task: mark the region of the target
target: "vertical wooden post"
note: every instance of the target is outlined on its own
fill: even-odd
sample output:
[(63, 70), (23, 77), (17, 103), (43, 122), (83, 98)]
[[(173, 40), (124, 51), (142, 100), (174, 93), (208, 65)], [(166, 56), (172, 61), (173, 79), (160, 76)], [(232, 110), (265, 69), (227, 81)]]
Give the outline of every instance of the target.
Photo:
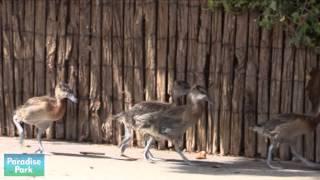
[[(190, 84), (193, 84), (195, 81), (195, 76), (194, 72), (196, 68), (197, 57), (198, 49), (198, 37), (199, 29), (198, 25), (199, 15), (199, 8), (200, 10), (199, 4), (199, 0), (192, 0), (190, 1), (189, 2), (189, 8), (188, 19), (189, 17), (188, 26), (188, 37), (187, 63), (187, 79)], [(187, 130), (186, 137), (187, 144), (186, 145), (187, 147), (187, 151), (192, 151), (196, 150), (197, 143), (196, 138), (196, 125), (194, 125)], [(201, 84), (199, 85), (203, 85), (205, 84)]]
[[(62, 0), (58, 5), (59, 5), (58, 19), (58, 42), (57, 46), (58, 50), (57, 58), (57, 83), (64, 82), (66, 82), (66, 70), (67, 72), (66, 65), (66, 60), (69, 58), (67, 57), (69, 53), (66, 48), (66, 31), (67, 15), (68, 5), (66, 0)], [(60, 120), (55, 122), (55, 138), (59, 139), (63, 139), (65, 136), (64, 132), (65, 128), (65, 116), (64, 118)]]
[(235, 50), (234, 48), (235, 32), (236, 16), (229, 14), (225, 14), (224, 27), (227, 30), (223, 32), (222, 49), (222, 60), (223, 58), (222, 77), (222, 105), (220, 117), (221, 141), (220, 147), (220, 151), (222, 155), (226, 155), (230, 153), (230, 137), (231, 131), (230, 133), (231, 121), (232, 102), (233, 84), (233, 71), (234, 67), (233, 63)]
[(210, 72), (209, 83), (210, 81), (209, 88), (209, 94), (213, 99), (214, 103), (212, 107), (209, 106), (209, 120), (213, 121), (212, 124), (213, 128), (212, 129), (212, 153), (218, 153), (220, 145), (220, 117), (221, 101), (222, 75), (221, 73), (222, 69), (222, 65), (223, 61), (221, 57), (222, 55), (222, 45), (223, 23), (224, 22), (223, 15), (223, 10), (218, 10), (213, 12), (212, 21), (212, 27), (211, 54), (210, 69), (209, 67)]
[(145, 0), (144, 2), (144, 6), (145, 28), (145, 47), (146, 67), (145, 75), (146, 87), (145, 92), (146, 90), (146, 100), (155, 100), (156, 98), (156, 57), (156, 27), (157, 21), (156, 17), (157, 12), (156, 7), (156, 1), (154, 0)]
[(34, 85), (34, 95), (37, 96), (43, 96), (45, 93), (45, 87), (46, 83), (45, 78), (45, 63), (46, 65), (45, 58), (45, 45), (46, 25), (46, 1), (40, 0), (36, 0), (35, 3), (35, 63), (34, 68), (35, 72)]
[[(167, 3), (169, 3), (168, 21), (168, 47), (167, 66), (167, 81), (168, 79), (167, 86), (167, 93), (168, 95), (172, 95), (172, 89), (174, 81), (176, 78), (175, 73), (176, 63), (177, 43), (177, 39), (178, 35), (177, 30), (177, 16), (178, 4), (178, 0), (171, 0)], [(172, 98), (168, 98), (171, 99), (172, 101)]]
[[(6, 125), (5, 119), (6, 121), (5, 113), (4, 96), (3, 86), (4, 82), (3, 71), (3, 63), (4, 65), (3, 58), (3, 36), (4, 28), (2, 22), (2, 16), (0, 19), (0, 58), (1, 56), (0, 63), (0, 136), (6, 135), (5, 129)], [(2, 10), (3, 12), (3, 10), (1, 6), (3, 6), (3, 3), (0, 7), (0, 15), (3, 16)]]
[(4, 29), (2, 33), (3, 37), (3, 79), (7, 80), (3, 83), (3, 91), (5, 110), (6, 118), (5, 122), (6, 126), (6, 135), (9, 136), (14, 136), (15, 134), (15, 128), (12, 119), (14, 107), (14, 89), (13, 85), (14, 79), (14, 67), (13, 48), (12, 41), (13, 37), (11, 29), (12, 27), (12, 16), (13, 18), (12, 9), (12, 5), (11, 1), (3, 1), (2, 6), (2, 26)]
[[(79, 13), (80, 15), (79, 0), (73, 0), (69, 2), (69, 6), (68, 16), (70, 17), (70, 21), (67, 27), (67, 36), (66, 49), (71, 49), (70, 55), (68, 59), (68, 77), (67, 77), (69, 85), (72, 89), (76, 96), (78, 96), (78, 69), (79, 47)], [(66, 120), (65, 125), (65, 138), (68, 140), (77, 140), (78, 134), (78, 104), (74, 103), (68, 103), (67, 108)]]
[(124, 13), (125, 11), (124, 20), (124, 72), (124, 106), (125, 110), (127, 110), (133, 105), (134, 95), (134, 82), (133, 77), (134, 79), (134, 52), (135, 54), (134, 47), (134, 2), (132, 1), (124, 1)]
[(91, 47), (93, 47), (91, 51), (90, 72), (90, 90), (89, 94), (90, 100), (90, 135), (91, 141), (95, 143), (99, 143), (102, 141), (101, 130), (101, 123), (100, 119), (99, 114), (101, 95), (101, 49), (101, 39), (102, 37), (101, 26), (102, 0), (91, 1), (91, 7), (92, 5), (91, 14)]
[[(56, 72), (57, 40), (57, 29), (58, 25), (57, 20), (57, 11), (56, 2), (54, 1), (47, 1), (47, 11), (48, 9), (46, 20), (46, 90), (47, 94), (53, 96), (56, 83)], [(50, 139), (54, 138), (54, 129), (55, 129), (53, 125), (51, 125), (48, 129), (46, 133), (47, 140), (48, 139)]]
[[(264, 29), (262, 29), (261, 33), (260, 48), (259, 62), (258, 87), (258, 97), (257, 114), (258, 112), (257, 119), (257, 124), (260, 124), (268, 120), (269, 116), (269, 99), (270, 87), (269, 83), (271, 79), (270, 79), (269, 75), (271, 71), (271, 51), (270, 53), (271, 45), (271, 41), (270, 37), (272, 32)], [(257, 140), (257, 153), (262, 157), (266, 157), (267, 151), (267, 143), (266, 138), (260, 135), (258, 135)]]
[(101, 119), (104, 121), (110, 121), (105, 123), (111, 125), (105, 128), (105, 139), (107, 142), (111, 142), (112, 124), (111, 120), (113, 104), (112, 100), (113, 96), (113, 85), (112, 78), (113, 80), (112, 59), (112, 29), (113, 11), (112, 0), (103, 0), (102, 21), (102, 76), (101, 80), (102, 86), (102, 98)]
[(15, 106), (17, 107), (23, 104), (23, 75), (24, 54), (24, 50), (23, 48), (29, 44), (26, 45), (22, 38), (22, 33), (24, 25), (24, 2), (18, 1), (16, 0), (11, 2), (13, 2), (13, 12), (14, 16), (12, 18), (12, 28), (13, 32), (12, 33), (13, 37), (12, 41), (13, 48), (14, 68), (14, 83), (13, 81), (15, 88), (14, 96), (15, 100)]
[[(306, 61), (305, 56), (306, 58), (306, 52), (304, 48), (297, 48), (296, 50), (294, 66), (293, 86), (293, 99), (292, 101), (293, 105), (292, 109), (294, 113), (304, 113), (304, 100), (305, 88), (304, 84), (305, 72)], [(298, 153), (303, 154), (303, 136), (297, 138), (296, 143), (296, 149)]]
[[(145, 77), (144, 70), (144, 56), (144, 36), (143, 38), (144, 27), (143, 4), (143, 0), (136, 0), (136, 9), (134, 19), (134, 72), (134, 103), (137, 103), (144, 100), (144, 94), (145, 96), (144, 90), (145, 86), (144, 81), (144, 75)], [(140, 133), (136, 132), (136, 136), (137, 144), (138, 147), (143, 147), (144, 143), (142, 135)]]
[[(123, 34), (124, 36), (123, 29), (124, 25), (123, 18), (124, 14), (123, 5), (124, 0), (119, 0), (117, 1), (113, 1), (113, 18), (112, 23), (113, 21), (112, 29), (113, 27), (112, 36), (113, 34), (112, 41), (113, 45), (112, 49), (113, 59), (113, 108), (113, 113), (118, 113), (122, 111), (123, 109), (123, 65), (123, 41), (124, 39)], [(113, 143), (115, 144), (120, 142), (122, 133), (121, 125), (119, 122), (115, 122), (115, 132), (113, 138)]]
[[(254, 157), (256, 152), (256, 147), (255, 149), (257, 143), (255, 133), (248, 128), (255, 125), (257, 116), (258, 88), (257, 90), (258, 85), (258, 81), (259, 55), (259, 49), (260, 37), (258, 24), (256, 22), (257, 17), (258, 19), (258, 14), (251, 12), (249, 16), (249, 23), (248, 46), (248, 53), (246, 70), (245, 87), (245, 94), (244, 117), (244, 150), (245, 155), (250, 157)], [(262, 71), (268, 71), (267, 69)]]
[[(166, 101), (166, 87), (167, 83), (166, 78), (167, 80), (167, 73), (166, 75), (167, 69), (167, 60), (168, 46), (167, 48), (168, 42), (168, 31), (169, 19), (168, 15), (169, 1), (167, 0), (161, 0), (163, 1), (159, 1), (157, 9), (158, 13), (157, 18), (157, 42), (156, 46), (157, 50), (157, 67), (156, 76), (157, 84), (156, 82), (157, 88), (156, 88), (158, 100), (162, 101)], [(158, 143), (158, 149), (165, 149), (166, 147), (166, 143), (165, 141), (161, 141), (159, 142)]]
[[(208, 72), (210, 64), (210, 55), (211, 51), (210, 47), (211, 39), (210, 41), (211, 33), (211, 11), (205, 9), (207, 5), (207, 1), (200, 1), (199, 7), (200, 15), (198, 26), (198, 45), (197, 50), (198, 48), (197, 55), (196, 53), (197, 58), (193, 60), (195, 63), (195, 82), (204, 86), (206, 86), (208, 81), (209, 77), (207, 77), (209, 72)], [(207, 128), (208, 122), (207, 113), (203, 113), (202, 117), (198, 120), (197, 125), (196, 139), (197, 141), (197, 150), (202, 151), (207, 151)]]
[(79, 42), (81, 42), (79, 45), (79, 97), (78, 128), (78, 141), (88, 140), (89, 136), (89, 99), (90, 77), (90, 35), (89, 37), (90, 31), (90, 25), (91, 5), (90, 0), (80, 0), (80, 35)]
[(34, 95), (37, 96), (41, 96), (45, 94), (45, 46), (45, 42), (46, 18), (46, 1), (40, 0), (36, 0), (35, 3), (35, 65), (34, 70), (35, 68), (34, 89)]
[[(23, 39), (24, 46), (23, 51), (24, 49), (23, 68), (23, 100), (24, 102), (29, 98), (33, 96), (34, 81), (33, 80), (34, 76), (33, 75), (34, 69), (33, 64), (34, 66), (34, 33), (33, 35), (34, 29), (34, 20), (35, 22), (34, 5), (35, 1), (33, 0), (29, 0), (31, 1), (25, 1), (25, 11), (24, 18), (25, 16), (24, 22), (24, 26), (22, 35)], [(31, 125), (25, 125), (26, 135), (26, 136), (30, 138), (33, 136), (32, 127)]]
[(176, 75), (178, 80), (186, 80), (185, 68), (186, 66), (187, 48), (188, 40), (187, 42), (188, 24), (188, 13), (189, 15), (188, 1), (178, 1), (177, 29), (177, 34), (178, 38), (177, 43), (177, 47), (176, 66)]
[[(290, 113), (292, 110), (292, 100), (293, 88), (292, 90), (293, 84), (293, 79), (294, 57), (294, 50), (292, 46), (291, 48), (289, 42), (289, 38), (290, 37), (286, 36), (284, 49), (283, 60), (283, 67), (282, 78), (281, 85), (282, 83), (281, 100), (281, 113)], [(290, 157), (290, 150), (288, 145), (284, 144), (283, 143), (280, 147), (280, 156), (284, 159), (289, 159)]]
[[(316, 156), (315, 158), (315, 162), (319, 163), (320, 161), (320, 126), (318, 126), (316, 130), (316, 142), (315, 140), (316, 146), (316, 151), (315, 149), (316, 153), (315, 151)], [(319, 64), (320, 60), (320, 55), (318, 55), (317, 58), (318, 65), (318, 69), (319, 69), (320, 63)], [(318, 103), (320, 103), (319, 100), (320, 100), (319, 98)]]
[(46, 25), (46, 1), (40, 0), (36, 0), (35, 3), (35, 34), (34, 49), (35, 47), (34, 54), (35, 57), (34, 62), (34, 96), (41, 96), (45, 95), (45, 88), (46, 84), (45, 77), (46, 79), (45, 72), (45, 66), (46, 62), (45, 55), (45, 47)]
[[(230, 128), (231, 134), (231, 142), (230, 151), (232, 155), (239, 155), (241, 150), (242, 142), (243, 138), (243, 127), (244, 119), (243, 121), (244, 113), (243, 115), (245, 93), (249, 93), (251, 99), (254, 94), (250, 90), (252, 89), (245, 89), (246, 72), (247, 56), (248, 58), (247, 52), (249, 47), (247, 43), (248, 29), (248, 13), (244, 13), (237, 16), (236, 32), (235, 51), (236, 60), (234, 69), (235, 73), (234, 78), (234, 87), (232, 101), (232, 109), (231, 130)], [(256, 69), (249, 69), (254, 72), (251, 74), (255, 74)], [(250, 84), (251, 86), (256, 84)], [(247, 113), (252, 113), (251, 111)]]
[(270, 113), (271, 117), (280, 113), (281, 97), (281, 80), (283, 57), (282, 49), (283, 47), (283, 34), (284, 34), (281, 26), (277, 26), (273, 29), (272, 42), (272, 58), (271, 73), (270, 94)]
[[(305, 135), (304, 148), (304, 156), (309, 160), (314, 161), (315, 159), (315, 145), (316, 147), (315, 140), (315, 134), (314, 132), (310, 132), (310, 133)], [(315, 52), (314, 54), (311, 50), (307, 50), (309, 51), (306, 51), (306, 58), (305, 56), (306, 61), (305, 62), (306, 66), (305, 70), (304, 87), (306, 87), (307, 81), (306, 82), (306, 77), (310, 71), (314, 68), (317, 68), (317, 58)], [(309, 100), (308, 102), (307, 93), (305, 93), (305, 99), (304, 103), (305, 113), (310, 114), (308, 113), (312, 113), (312, 108), (311, 103)]]

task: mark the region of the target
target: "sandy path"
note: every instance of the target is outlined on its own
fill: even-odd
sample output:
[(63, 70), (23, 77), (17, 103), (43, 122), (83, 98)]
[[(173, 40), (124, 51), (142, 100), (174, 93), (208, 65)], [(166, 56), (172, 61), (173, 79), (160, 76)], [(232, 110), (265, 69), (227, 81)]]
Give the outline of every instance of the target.
[[(245, 180), (258, 179), (269, 179), (320, 180), (320, 171), (311, 170), (306, 168), (299, 163), (289, 162), (281, 162), (281, 165), (289, 169), (279, 170), (272, 170), (267, 168), (264, 161), (246, 158), (234, 157), (225, 157), (209, 155), (206, 160), (194, 160), (195, 153), (185, 153), (187, 157), (194, 162), (197, 166), (188, 166), (183, 163), (178, 155), (172, 151), (159, 151), (152, 149), (153, 154), (157, 157), (165, 159), (165, 161), (150, 163), (143, 160), (142, 155), (142, 149), (134, 148), (130, 148), (125, 152), (131, 158), (127, 158), (119, 156), (119, 150), (116, 146), (66, 142), (62, 141), (44, 141), (44, 147), (49, 152), (53, 152), (55, 155), (49, 155), (45, 157), (46, 164), (45, 169), (45, 177), (3, 177), (3, 153), (21, 153), (22, 151), (18, 143), (18, 139), (14, 138), (0, 137), (0, 151), (1, 155), (0, 160), (0, 179), (17, 179), (21, 180), (30, 179), (88, 179), (92, 180), (97, 179), (105, 179), (109, 180), (114, 179), (140, 179), (182, 179), (186, 180), (190, 179), (204, 180), (208, 179), (212, 180), (229, 179)], [(37, 147), (37, 142), (34, 140), (26, 140), (24, 144), (30, 146), (24, 148), (23, 151), (30, 153), (34, 151)], [(105, 156), (89, 155), (86, 156), (78, 153), (82, 151), (98, 152), (105, 153)]]

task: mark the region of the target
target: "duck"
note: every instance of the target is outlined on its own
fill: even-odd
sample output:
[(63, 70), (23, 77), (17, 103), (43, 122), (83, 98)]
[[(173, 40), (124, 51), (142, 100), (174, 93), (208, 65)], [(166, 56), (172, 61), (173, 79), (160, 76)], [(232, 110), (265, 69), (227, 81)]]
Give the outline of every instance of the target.
[(206, 109), (205, 102), (212, 103), (205, 88), (199, 85), (194, 85), (190, 90), (187, 97), (188, 100), (186, 105), (171, 107), (165, 110), (142, 114), (133, 116), (135, 122), (134, 129), (142, 133), (150, 134), (150, 137), (144, 150), (143, 158), (149, 161), (153, 159), (149, 155), (150, 148), (152, 143), (156, 140), (169, 140), (173, 143), (175, 150), (188, 165), (192, 165), (192, 164), (181, 151), (179, 146), (183, 141), (183, 136), (187, 129), (196, 123)]
[(274, 169), (283, 169), (279, 166), (275, 166), (271, 164), (272, 160), (272, 156), (274, 149), (279, 148), (280, 143), (285, 143), (289, 145), (291, 150), (292, 154), (307, 166), (312, 168), (319, 169), (320, 165), (312, 162), (306, 159), (295, 150), (294, 143), (299, 136), (308, 134), (315, 131), (317, 127), (320, 122), (320, 111), (315, 115), (311, 114), (285, 113), (274, 116), (270, 120), (253, 127), (250, 129), (261, 135), (269, 139), (270, 139), (270, 144), (268, 148), (267, 160), (266, 162), (269, 168)]
[(13, 121), (18, 132), (20, 139), (20, 145), (23, 146), (24, 135), (24, 131), (21, 123), (30, 124), (28, 125), (33, 125), (38, 129), (37, 136), (37, 140), (40, 147), (34, 153), (44, 153), (44, 149), (42, 144), (41, 137), (42, 135), (52, 122), (62, 119), (66, 111), (67, 99), (77, 104), (77, 99), (71, 89), (69, 85), (61, 82), (56, 85), (55, 90), (55, 97), (47, 96), (41, 96), (29, 98), (25, 103), (17, 108), (13, 114)]
[[(141, 115), (147, 113), (166, 110), (177, 105), (178, 98), (188, 94), (190, 87), (189, 83), (183, 80), (176, 80), (173, 84), (172, 92), (171, 93), (172, 103), (163, 102), (159, 101), (143, 101), (138, 103), (133, 106), (128, 110), (117, 114), (112, 117), (112, 120), (116, 120), (121, 122), (124, 124), (125, 134), (124, 138), (121, 142), (119, 146), (120, 148), (121, 156), (125, 156), (124, 153), (126, 149), (129, 145), (129, 143), (133, 136), (132, 131), (134, 129), (135, 123), (133, 116), (137, 115)], [(149, 156), (153, 157), (153, 156), (150, 151), (147, 153), (151, 154)]]

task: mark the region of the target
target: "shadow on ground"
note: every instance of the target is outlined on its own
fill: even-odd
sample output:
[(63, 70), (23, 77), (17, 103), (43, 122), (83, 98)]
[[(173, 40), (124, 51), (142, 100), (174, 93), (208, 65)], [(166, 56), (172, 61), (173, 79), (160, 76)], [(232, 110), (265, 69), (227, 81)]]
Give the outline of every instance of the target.
[(302, 164), (297, 162), (279, 162), (275, 161), (274, 164), (284, 168), (280, 170), (269, 169), (266, 164), (264, 160), (257, 159), (249, 160), (240, 160), (224, 163), (208, 161), (190, 161), (196, 165), (192, 166), (185, 165), (183, 161), (179, 160), (169, 159), (165, 161), (177, 164), (171, 168), (171, 172), (183, 173), (196, 174), (219, 175), (228, 175), (230, 176), (240, 174), (256, 176), (263, 176), (286, 177), (307, 177), (305, 176), (314, 177), (316, 179), (320, 178), (320, 171), (311, 169), (306, 167)]

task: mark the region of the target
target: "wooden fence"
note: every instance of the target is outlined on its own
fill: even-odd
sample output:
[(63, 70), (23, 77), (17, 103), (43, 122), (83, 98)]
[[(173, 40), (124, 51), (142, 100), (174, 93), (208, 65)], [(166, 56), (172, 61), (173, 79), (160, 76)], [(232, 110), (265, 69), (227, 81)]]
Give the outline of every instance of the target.
[[(225, 13), (219, 10), (209, 11), (205, 0), (26, 0), (1, 0), (0, 71), (0, 135), (13, 137), (16, 133), (12, 120), (12, 111), (29, 97), (47, 94), (52, 95), (56, 83), (62, 81), (68, 82), (76, 92), (79, 99), (79, 104), (68, 103), (67, 112), (63, 120), (57, 122), (47, 131), (46, 138), (52, 138), (100, 143), (106, 141), (116, 144), (124, 133), (119, 123), (113, 122), (105, 129), (112, 135), (107, 137), (101, 128), (104, 121), (109, 121), (111, 115), (127, 109), (137, 102), (144, 100), (155, 100), (168, 101), (174, 79), (184, 79), (191, 83), (197, 83), (206, 86), (214, 103), (197, 124), (186, 133), (186, 150), (206, 150), (212, 153), (252, 156), (266, 156), (267, 142), (261, 137), (250, 131), (248, 127), (267, 120), (272, 115), (282, 112), (310, 113), (311, 105), (307, 97), (306, 85), (308, 72), (319, 65), (319, 56), (307, 49), (291, 47), (287, 35), (282, 27), (278, 26), (271, 30), (260, 29), (256, 22), (258, 14), (251, 12), (236, 15)], [(320, 161), (320, 127), (317, 131), (297, 140), (297, 150), (310, 160)], [(281, 159), (290, 159), (289, 148), (284, 145), (279, 152)], [(25, 124), (26, 137), (34, 137), (35, 130)], [(135, 144), (141, 143), (141, 137), (137, 135)], [(159, 142), (159, 148), (167, 147), (164, 142)]]

